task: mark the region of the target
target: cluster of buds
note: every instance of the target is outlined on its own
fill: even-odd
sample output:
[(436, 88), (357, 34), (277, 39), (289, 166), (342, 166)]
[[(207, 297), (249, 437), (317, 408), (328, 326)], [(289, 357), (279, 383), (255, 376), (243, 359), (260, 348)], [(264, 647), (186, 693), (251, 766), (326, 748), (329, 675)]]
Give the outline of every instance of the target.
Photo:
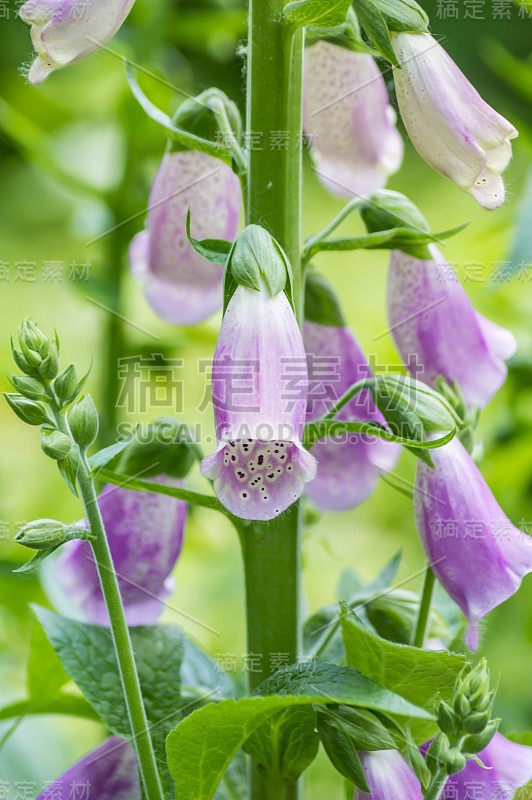
[(495, 691), (490, 689), (489, 676), (486, 660), (482, 659), (477, 665), (465, 667), (456, 680), (452, 701), (450, 705), (441, 700), (437, 712), (437, 720), (441, 732), (431, 741), (425, 756), (426, 764), (433, 775), (442, 772), (448, 776), (461, 772), (465, 767), (468, 760), (486, 748), (498, 729), (500, 719), (491, 719), (491, 715)]

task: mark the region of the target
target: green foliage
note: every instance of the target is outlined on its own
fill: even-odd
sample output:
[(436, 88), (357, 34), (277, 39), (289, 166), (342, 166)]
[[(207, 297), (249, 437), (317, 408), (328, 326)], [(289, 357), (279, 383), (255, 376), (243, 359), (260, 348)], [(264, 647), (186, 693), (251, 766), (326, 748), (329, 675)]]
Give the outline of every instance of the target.
[(316, 714), (311, 706), (302, 706), (293, 708), (287, 708), (271, 717), (258, 728), (247, 740), (243, 748), (252, 757), (272, 776), (279, 776), (288, 783), (294, 782), (313, 761), (317, 754), (320, 738), (316, 730)]
[[(453, 653), (431, 651), (387, 641), (370, 632), (354, 615), (343, 616), (341, 624), (347, 663), (368, 677), (400, 695), (411, 702), (415, 702), (427, 710), (433, 710), (435, 700), (438, 695), (448, 702), (452, 699), (456, 678), (466, 662), (464, 657)], [(437, 729), (437, 725), (415, 722), (412, 726), (413, 733), (418, 744), (424, 743)]]
[(342, 25), (346, 20), (349, 8), (351, 4), (351, 0), (295, 0), (294, 2), (290, 2), (284, 7), (282, 18), (286, 23), (304, 26), (309, 25), (315, 28), (331, 28)]

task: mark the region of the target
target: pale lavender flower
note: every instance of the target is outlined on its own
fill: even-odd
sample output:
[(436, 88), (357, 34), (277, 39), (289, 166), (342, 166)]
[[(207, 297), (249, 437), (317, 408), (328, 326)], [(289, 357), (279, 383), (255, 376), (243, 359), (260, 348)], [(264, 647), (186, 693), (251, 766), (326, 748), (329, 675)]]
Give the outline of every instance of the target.
[(303, 120), (304, 130), (311, 143), (318, 176), (330, 191), (340, 196), (349, 197), (374, 191), (383, 187), (388, 177), (399, 169), (403, 154), (403, 142), (395, 126), (395, 113), (389, 102), (386, 87), (379, 69), (370, 55), (353, 51), (322, 41), (305, 50)]
[(415, 487), (414, 505), (417, 528), (428, 559), (438, 580), (464, 613), (469, 621), (467, 640), (470, 647), (476, 650), (478, 635), (478, 623), (486, 614), (514, 594), (518, 589), (524, 576), (532, 571), (532, 538), (513, 525), (503, 512), (471, 457), (456, 436), (449, 444), (431, 451), (435, 470), (418, 460)]
[(117, 32), (125, 20), (134, 4), (134, 0), (55, 0), (29, 0), (21, 6), (19, 13), (22, 19), (31, 25), (31, 37), (37, 56), (29, 71), (28, 78), (33, 85), (41, 84), (53, 71), (83, 60), (104, 46)]
[[(182, 548), (187, 509), (186, 503), (160, 493), (138, 492), (108, 485), (99, 496), (98, 502), (105, 527), (129, 626), (154, 624), (162, 614), (164, 600), (173, 590), (173, 581), (170, 575)], [(57, 575), (64, 593), (81, 610), (86, 621), (95, 624), (108, 624), (108, 616), (102, 594), (90, 542), (76, 540), (63, 546), (57, 569)], [(175, 486), (182, 485), (177, 480), (160, 476), (154, 481)]]
[[(375, 437), (353, 433), (338, 440), (334, 438), (321, 439), (311, 449), (318, 462), (317, 477), (306, 485), (305, 492), (317, 507), (326, 511), (338, 511), (352, 509), (367, 499), (374, 490), (381, 473), (391, 471), (400, 455), (400, 446)], [(304, 325), (304, 339), (309, 368), (309, 397), (307, 411), (307, 422), (318, 419), (330, 410), (337, 400), (357, 381), (372, 377), (369, 365), (355, 337), (347, 326), (329, 326), (306, 321)], [(384, 425), (384, 418), (372, 402), (370, 391), (364, 391), (354, 396), (335, 418), (350, 422), (371, 421)]]
[[(532, 779), (532, 748), (514, 743), (497, 732), (485, 749), (477, 754), (485, 768), (481, 767), (474, 759), (469, 759), (462, 771), (448, 778), (440, 800), (466, 800), (474, 797), (474, 800), (513, 800), (516, 790), (525, 785)], [(419, 749), (425, 754), (428, 743)]]
[(428, 245), (434, 260), (421, 261), (400, 251), (393, 251), (391, 255), (388, 289), (388, 308), (390, 328), (401, 356), (416, 378), (433, 386), (437, 376), (443, 376), (447, 381), (456, 380), (468, 404), (484, 407), (505, 381), (507, 370), (504, 362), (515, 353), (516, 343), (512, 333), (488, 320), (475, 311), (454, 272), (434, 245)]
[(222, 305), (223, 267), (212, 263), (195, 251), (186, 236), (186, 219), (189, 208), (191, 212), (191, 234), (196, 238), (218, 238), (232, 240), (237, 232), (241, 203), (240, 181), (227, 164), (200, 151), (167, 152), (161, 163), (150, 193), (147, 228), (135, 236), (130, 247), (130, 261), (132, 272), (143, 285), (146, 298), (156, 313), (166, 321), (174, 324), (193, 325), (207, 318)]
[(228, 306), (222, 324), (214, 356), (212, 379), (212, 390), (218, 446), (215, 452), (204, 459), (201, 466), (202, 474), (213, 480), (216, 494), (225, 507), (238, 517), (256, 520), (269, 520), (277, 516), (301, 496), (305, 483), (315, 477), (316, 460), (301, 444), (307, 402), (308, 380), (304, 345), (292, 308), (283, 291), (272, 297), (265, 286), (259, 292), (239, 285)]
[(354, 800), (422, 800), (422, 794), (420, 784), (412, 768), (396, 750), (388, 750), (384, 751), (360, 752), (359, 755), (367, 783), (371, 790), (369, 794), (356, 788), (354, 794)]
[(99, 800), (141, 800), (141, 790), (136, 756), (132, 746), (124, 740), (113, 736), (83, 758), (69, 769), (41, 793), (37, 800), (48, 800), (52, 797), (56, 800), (73, 800), (73, 786), (82, 787), (89, 787), (87, 796)]
[(490, 210), (497, 208), (504, 202), (505, 192), (501, 174), (511, 160), (512, 150), (510, 140), (518, 135), (515, 127), (486, 103), (437, 41), (429, 33), (399, 33), (392, 36), (392, 44), (401, 68), (393, 69), (398, 103), (405, 126), (415, 147), (430, 166), (456, 183), (461, 189), (470, 193), (484, 207)]

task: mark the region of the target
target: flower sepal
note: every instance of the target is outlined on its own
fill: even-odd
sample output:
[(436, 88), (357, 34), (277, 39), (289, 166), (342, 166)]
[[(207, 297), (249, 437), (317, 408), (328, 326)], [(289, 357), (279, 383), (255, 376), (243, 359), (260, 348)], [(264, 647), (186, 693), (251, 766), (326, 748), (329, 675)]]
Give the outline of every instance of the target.
[[(225, 288), (231, 290), (231, 296), (238, 285), (261, 292), (265, 283), (270, 295), (274, 297), (285, 289), (287, 282), (291, 284), (291, 267), (285, 253), (279, 244), (266, 229), (258, 225), (253, 224), (247, 226), (237, 238), (229, 255), (228, 266), (225, 283)], [(226, 304), (230, 298), (225, 297)]]

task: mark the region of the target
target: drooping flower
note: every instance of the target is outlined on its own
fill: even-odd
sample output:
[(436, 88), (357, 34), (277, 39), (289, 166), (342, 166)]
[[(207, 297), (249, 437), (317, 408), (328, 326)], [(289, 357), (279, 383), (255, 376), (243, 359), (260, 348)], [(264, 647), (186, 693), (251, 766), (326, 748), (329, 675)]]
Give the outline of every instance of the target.
[(516, 344), (512, 333), (488, 320), (475, 311), (458, 279), (435, 245), (428, 245), (434, 260), (421, 261), (400, 251), (392, 251), (388, 287), (388, 308), (390, 328), (401, 356), (416, 378), (434, 386), (437, 377), (442, 376), (448, 381), (456, 379), (468, 405), (484, 407), (504, 382), (507, 372), (504, 361), (513, 355)]
[(512, 151), (510, 140), (519, 135), (514, 126), (486, 103), (437, 41), (429, 33), (399, 33), (392, 36), (392, 44), (401, 69), (393, 68), (398, 103), (405, 126), (416, 149), (430, 166), (456, 183), (461, 189), (470, 193), (484, 207), (490, 210), (497, 208), (504, 202), (505, 192), (501, 175), (511, 159)]
[(301, 444), (307, 402), (308, 380), (304, 345), (294, 314), (284, 292), (271, 296), (265, 285), (260, 292), (239, 285), (228, 305), (222, 324), (214, 356), (212, 376), (212, 392), (218, 446), (214, 453), (204, 459), (201, 466), (202, 474), (213, 480), (216, 494), (225, 507), (239, 517), (256, 520), (269, 520), (277, 516), (301, 496), (305, 483), (315, 477), (316, 460)]
[(371, 794), (355, 789), (354, 800), (422, 800), (422, 794), (420, 784), (412, 768), (396, 750), (364, 752), (358, 752), (368, 785), (371, 790)]
[(27, 0), (20, 9), (20, 16), (27, 23), (31, 24), (31, 37), (37, 56), (29, 71), (28, 78), (33, 85), (41, 84), (53, 71), (83, 60), (107, 44), (124, 22), (134, 4), (134, 0), (92, 0), (88, 3), (84, 0)]
[[(318, 508), (327, 511), (339, 511), (353, 508), (367, 499), (374, 490), (381, 473), (391, 471), (400, 455), (400, 446), (378, 438), (354, 433), (340, 439), (330, 438), (320, 439), (311, 449), (318, 462), (317, 476), (305, 488), (306, 494)], [(331, 326), (304, 321), (304, 339), (309, 369), (309, 397), (307, 411), (307, 422), (318, 419), (330, 410), (337, 400), (356, 382), (372, 376), (369, 365), (355, 337), (347, 326)], [(368, 390), (355, 395), (341, 410), (335, 419), (353, 422), (372, 421), (384, 424), (384, 418), (372, 401)]]
[(321, 41), (305, 51), (303, 120), (304, 130), (311, 143), (318, 176), (330, 191), (343, 197), (351, 197), (383, 188), (388, 177), (399, 169), (403, 154), (403, 142), (395, 126), (395, 113), (389, 102), (386, 87), (379, 69), (370, 55), (351, 51), (327, 42)]
[(415, 485), (414, 506), (417, 528), (428, 559), (436, 576), (444, 588), (463, 611), (469, 622), (467, 640), (470, 647), (476, 650), (479, 620), (517, 591), (524, 576), (532, 571), (532, 539), (513, 525), (503, 512), (471, 457), (456, 436), (452, 441), (443, 447), (431, 450), (435, 470), (418, 460)]
[[(162, 613), (162, 601), (172, 592), (173, 584), (170, 574), (182, 548), (187, 509), (186, 503), (158, 493), (138, 492), (109, 485), (100, 494), (98, 501), (116, 571), (128, 625), (145, 625), (155, 623)], [(57, 574), (61, 587), (69, 599), (80, 608), (86, 621), (95, 624), (109, 624), (90, 542), (77, 540), (63, 546), (57, 569)], [(179, 485), (177, 480), (159, 476), (155, 482)]]
[[(477, 800), (513, 800), (516, 790), (525, 785), (532, 779), (532, 748), (514, 743), (497, 732), (485, 749), (477, 754), (485, 768), (481, 767), (474, 759), (467, 760), (466, 767), (460, 772), (448, 778), (441, 796), (441, 800), (465, 800), (469, 797), (473, 797)], [(423, 753), (428, 746), (425, 745), (421, 749)]]
[(210, 262), (194, 250), (186, 236), (186, 218), (189, 207), (191, 212), (191, 233), (196, 238), (218, 238), (232, 240), (237, 232), (241, 202), (241, 189), (239, 180), (228, 165), (216, 158), (197, 151), (167, 152), (161, 163), (150, 193), (147, 228), (135, 236), (130, 247), (130, 261), (132, 272), (143, 285), (146, 298), (156, 313), (168, 322), (175, 324), (192, 325), (204, 320), (222, 305), (223, 267)]
[(141, 791), (136, 756), (131, 744), (117, 737), (113, 736), (83, 758), (47, 787), (37, 800), (45, 800), (52, 797), (58, 800), (71, 800), (76, 790), (85, 791), (84, 787), (88, 787), (89, 796), (102, 800), (141, 800)]

